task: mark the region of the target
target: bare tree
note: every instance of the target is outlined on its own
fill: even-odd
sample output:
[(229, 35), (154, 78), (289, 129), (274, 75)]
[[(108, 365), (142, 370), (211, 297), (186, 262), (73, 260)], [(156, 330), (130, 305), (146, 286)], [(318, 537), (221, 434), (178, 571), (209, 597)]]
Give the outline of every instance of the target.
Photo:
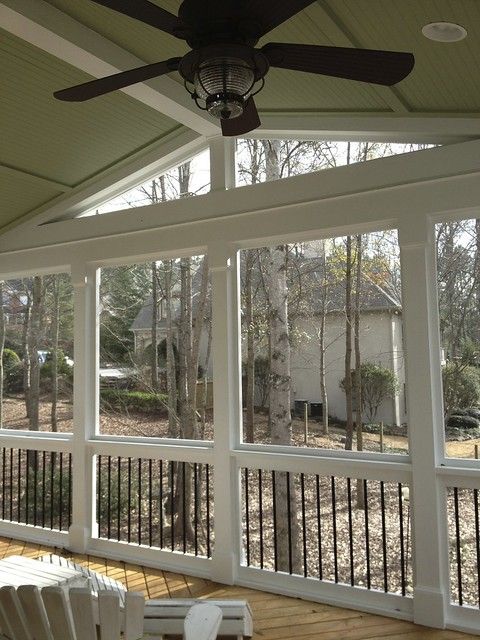
[(159, 302), (157, 265), (154, 260), (151, 264), (151, 275), (152, 297), (152, 311), (151, 334), (151, 385), (154, 392), (159, 392), (158, 352), (158, 308)]
[[(287, 258), (287, 246), (282, 245), (265, 249), (266, 281), (268, 304), (270, 351), (270, 379), (269, 416), (272, 444), (292, 445), (291, 392), (290, 351), (288, 316)], [(281, 571), (290, 570), (290, 557), (293, 571), (299, 570), (300, 557), (295, 487), (284, 471), (276, 474), (275, 485), (276, 514), (279, 514), (277, 525), (277, 542), (278, 566)], [(263, 141), (266, 160), (266, 180), (274, 180), (280, 177), (279, 155), (280, 141)]]
[(320, 390), (322, 402), (322, 430), (326, 436), (329, 432), (328, 395), (326, 381), (326, 353), (327, 347), (325, 338), (327, 311), (328, 287), (328, 282), (325, 241), (321, 241), (321, 275), (320, 298), (320, 316), (319, 339), (319, 352)]
[(4, 282), (0, 280), (0, 428), (3, 428), (3, 403), (4, 381), (4, 366), (3, 359), (5, 340), (5, 324), (4, 301)]
[(253, 286), (254, 250), (247, 250), (245, 258), (245, 278), (244, 285), (245, 307), (245, 320), (247, 336), (246, 384), (246, 405), (245, 438), (246, 442), (254, 443), (254, 413), (255, 391), (255, 363), (254, 340), (253, 295)]
[(51, 330), (52, 338), (51, 361), (51, 425), (53, 433), (58, 431), (57, 409), (58, 401), (58, 361), (59, 339), (59, 326), (60, 304), (60, 283), (58, 274), (52, 277), (52, 317)]
[(44, 284), (42, 276), (34, 276), (32, 287), (32, 300), (31, 315), (28, 334), (28, 348), (30, 364), (29, 421), (29, 430), (39, 431), (39, 419), (40, 381), (40, 367), (38, 350), (42, 325), (42, 320), (44, 296)]
[(346, 399), (346, 426), (345, 449), (351, 450), (353, 445), (353, 413), (352, 390), (353, 392), (351, 365), (352, 357), (352, 237), (347, 235), (346, 240), (345, 288), (345, 371), (344, 388)]

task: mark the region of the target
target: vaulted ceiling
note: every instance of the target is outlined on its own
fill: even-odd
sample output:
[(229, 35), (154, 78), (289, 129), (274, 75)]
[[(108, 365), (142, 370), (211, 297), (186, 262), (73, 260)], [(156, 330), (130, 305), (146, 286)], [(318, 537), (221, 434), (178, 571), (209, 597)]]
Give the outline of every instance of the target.
[[(131, 156), (182, 133), (187, 126), (205, 137), (219, 132), (215, 122), (195, 108), (176, 74), (81, 104), (62, 103), (53, 99), (52, 91), (110, 73), (180, 55), (187, 51), (185, 43), (146, 25), (84, 0), (0, 0), (0, 228), (5, 228), (42, 205), (104, 173)], [(269, 70), (264, 90), (256, 97), (259, 112), (266, 129), (270, 117), (286, 123), (295, 116), (315, 117), (320, 125), (324, 116), (385, 117), (400, 119), (418, 117), (449, 118), (453, 129), (457, 120), (480, 118), (480, 88), (477, 77), (480, 66), (480, 2), (475, 0), (319, 0), (269, 34), (260, 44), (270, 41), (291, 42), (409, 51), (415, 53), (416, 63), (413, 73), (397, 86), (390, 88), (278, 69)], [(439, 20), (457, 23), (468, 29), (468, 38), (459, 43), (445, 44), (429, 41), (421, 33), (422, 25)], [(152, 0), (173, 13), (178, 12), (178, 0)]]

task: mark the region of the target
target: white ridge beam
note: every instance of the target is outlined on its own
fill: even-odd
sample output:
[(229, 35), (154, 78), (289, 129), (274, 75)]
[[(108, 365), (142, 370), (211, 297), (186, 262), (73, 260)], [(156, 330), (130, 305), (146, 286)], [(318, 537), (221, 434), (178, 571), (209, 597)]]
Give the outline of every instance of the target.
[[(0, 27), (35, 46), (55, 56), (97, 78), (140, 66), (145, 62), (42, 0), (3, 0), (0, 4)], [(152, 108), (203, 135), (214, 135), (219, 132), (219, 127), (207, 113), (196, 108), (184, 87), (167, 76), (163, 76), (152, 80), (147, 83), (139, 83), (121, 90), (127, 94)]]
[(261, 139), (268, 138), (318, 140), (336, 140), (394, 142), (410, 142), (436, 144), (454, 143), (480, 138), (480, 118), (475, 114), (429, 114), (395, 115), (362, 114), (306, 113), (271, 113), (262, 113), (262, 123), (260, 128), (245, 135), (244, 137)]

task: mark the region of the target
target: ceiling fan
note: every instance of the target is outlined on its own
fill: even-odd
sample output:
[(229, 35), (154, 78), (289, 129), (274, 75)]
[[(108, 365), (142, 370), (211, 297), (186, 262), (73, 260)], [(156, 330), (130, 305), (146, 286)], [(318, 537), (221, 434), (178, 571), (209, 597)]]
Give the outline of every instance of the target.
[(178, 17), (147, 0), (92, 0), (97, 3), (152, 26), (187, 42), (192, 50), (185, 55), (123, 72), (55, 92), (56, 99), (67, 101), (84, 101), (136, 83), (175, 71), (179, 72), (187, 89), (199, 108), (207, 111), (220, 120), (223, 136), (242, 135), (258, 127), (260, 121), (253, 97), (263, 88), (265, 78), (270, 66), (390, 86), (404, 79), (414, 67), (414, 56), (410, 53), (298, 44), (269, 43), (260, 48), (254, 48), (261, 37), (315, 1), (313, 0), (184, 0), (180, 6)]

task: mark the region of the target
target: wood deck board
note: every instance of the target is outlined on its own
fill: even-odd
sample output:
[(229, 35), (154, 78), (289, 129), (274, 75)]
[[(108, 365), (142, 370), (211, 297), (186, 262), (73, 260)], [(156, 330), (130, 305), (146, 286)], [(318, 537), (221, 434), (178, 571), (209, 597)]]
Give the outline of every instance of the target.
[(421, 640), (472, 640), (479, 637), (446, 630), (442, 631), (427, 628), (408, 622), (319, 603), (311, 602), (237, 586), (230, 587), (199, 578), (112, 560), (106, 560), (100, 557), (72, 554), (65, 550), (0, 537), (0, 558), (16, 555), (23, 555), (32, 558), (48, 553), (56, 553), (122, 582), (130, 589), (141, 592), (148, 598), (209, 598), (246, 599), (252, 608), (254, 625), (254, 640), (339, 640)]

